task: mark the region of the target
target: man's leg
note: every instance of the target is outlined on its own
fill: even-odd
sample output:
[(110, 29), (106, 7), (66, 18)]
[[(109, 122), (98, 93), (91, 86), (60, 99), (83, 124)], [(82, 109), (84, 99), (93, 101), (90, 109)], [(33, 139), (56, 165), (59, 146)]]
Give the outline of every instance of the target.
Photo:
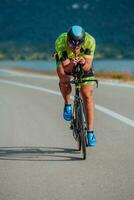
[(63, 67), (58, 67), (57, 70), (57, 75), (58, 73), (60, 84), (59, 82), (60, 90), (64, 99), (65, 104), (69, 104), (70, 102), (70, 97), (72, 89), (70, 84), (62, 84), (62, 82), (69, 81), (71, 78), (71, 76), (66, 75), (64, 71)]
[(63, 116), (65, 120), (70, 121), (72, 118), (72, 108), (70, 102), (70, 98), (72, 89), (70, 84), (64, 84), (61, 82), (69, 81), (71, 78), (71, 76), (66, 75), (64, 72), (64, 71), (63, 67), (59, 67), (58, 69), (57, 67), (57, 73), (59, 77), (60, 81), (59, 86), (60, 86), (60, 90), (64, 99), (65, 105), (64, 104), (64, 109)]
[(93, 91), (93, 87), (95, 86), (89, 84), (82, 86), (81, 91), (81, 92), (83, 99), (86, 113), (87, 125), (87, 129), (91, 131), (95, 130), (94, 129), (94, 106)]
[(96, 144), (96, 139), (94, 133), (94, 108), (95, 110), (93, 95), (93, 87), (95, 86), (88, 84), (83, 86), (82, 85), (81, 92), (83, 98), (85, 109), (86, 114), (87, 126), (87, 133), (88, 145), (91, 146), (95, 146)]

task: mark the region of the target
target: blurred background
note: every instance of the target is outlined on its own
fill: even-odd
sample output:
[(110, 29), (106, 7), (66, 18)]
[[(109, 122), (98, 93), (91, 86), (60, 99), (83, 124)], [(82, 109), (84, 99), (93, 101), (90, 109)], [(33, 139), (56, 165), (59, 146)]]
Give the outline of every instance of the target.
[(19, 67), (24, 69), (41, 70), (52, 72), (56, 69), (54, 61), (52, 58), (54, 51), (54, 42), (58, 35), (68, 30), (71, 25), (80, 25), (96, 39), (97, 46), (96, 47), (94, 68), (99, 71), (122, 71), (130, 74), (134, 74), (134, 0), (70, 0), (66, 1), (60, 0), (51, 0), (47, 1), (41, 0), (36, 1), (32, 0), (0, 0), (0, 29), (1, 27), (0, 36), (0, 68), (10, 68)]

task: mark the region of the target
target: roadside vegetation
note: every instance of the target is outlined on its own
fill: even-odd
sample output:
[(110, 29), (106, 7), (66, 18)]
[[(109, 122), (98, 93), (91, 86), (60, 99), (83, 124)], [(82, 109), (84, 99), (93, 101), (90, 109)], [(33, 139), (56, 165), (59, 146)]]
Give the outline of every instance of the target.
[[(25, 45), (19, 45), (14, 43), (10, 43), (6, 42), (8, 43), (0, 43), (0, 60), (16, 60), (14, 61), (21, 60), (51, 60), (54, 53), (54, 46), (53, 48), (49, 46), (43, 44)], [(97, 47), (95, 53), (95, 59), (134, 59), (134, 51), (131, 50), (133, 49), (129, 49), (127, 52), (124, 48), (124, 50), (119, 49), (121, 48), (116, 48), (113, 46), (111, 46), (110, 44), (106, 46), (104, 45), (97, 45)]]
[(134, 81), (134, 75), (130, 74), (127, 72), (103, 72), (99, 71), (101, 72), (96, 72), (95, 75), (98, 79), (110, 79), (115, 80), (126, 81), (126, 82), (130, 81)]
[[(134, 82), (134, 75), (130, 74), (126, 72), (109, 72), (97, 71), (99, 72), (95, 72), (95, 77), (99, 80), (116, 80), (126, 82)], [(56, 71), (51, 72), (43, 71), (39, 71), (30, 69), (16, 68), (14, 70), (21, 73), (21, 72), (24, 73), (29, 73), (43, 75), (57, 76), (57, 75)]]

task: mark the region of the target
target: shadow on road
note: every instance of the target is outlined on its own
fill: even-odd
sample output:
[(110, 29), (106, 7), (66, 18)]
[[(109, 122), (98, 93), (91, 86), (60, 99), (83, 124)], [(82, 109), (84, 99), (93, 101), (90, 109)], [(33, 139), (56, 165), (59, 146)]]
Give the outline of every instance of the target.
[(35, 161), (76, 161), (81, 160), (80, 152), (75, 149), (68, 148), (52, 147), (0, 147), (0, 160), (10, 160)]

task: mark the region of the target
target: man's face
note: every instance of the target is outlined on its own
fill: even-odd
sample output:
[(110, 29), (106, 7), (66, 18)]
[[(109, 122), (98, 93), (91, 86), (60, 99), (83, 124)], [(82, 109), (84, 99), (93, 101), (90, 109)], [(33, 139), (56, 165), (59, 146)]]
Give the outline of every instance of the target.
[(73, 52), (77, 52), (75, 53), (79, 52), (82, 46), (82, 44), (76, 45), (73, 44), (69, 42), (69, 45)]

